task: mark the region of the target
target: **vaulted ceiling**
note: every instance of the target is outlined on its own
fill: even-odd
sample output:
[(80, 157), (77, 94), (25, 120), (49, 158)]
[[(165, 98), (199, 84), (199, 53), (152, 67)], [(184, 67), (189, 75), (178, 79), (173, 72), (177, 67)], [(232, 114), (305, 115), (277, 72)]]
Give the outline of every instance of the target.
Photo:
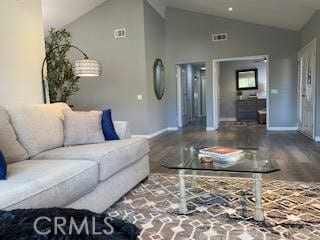
[(45, 34), (52, 27), (59, 29), (83, 15), (107, 0), (42, 0), (42, 11), (43, 17)]
[[(308, 20), (309, 20), (316, 10), (320, 9), (320, 0), (148, 0), (155, 9), (164, 16), (165, 7), (172, 7), (197, 12), (234, 19), (253, 23), (293, 30), (297, 31), (301, 29)], [(43, 15), (46, 33), (50, 27), (60, 28), (71, 22), (107, 0), (42, 0)], [(234, 11), (227, 11), (231, 6)]]
[[(255, 23), (270, 26), (288, 29), (297, 31), (301, 29), (308, 20), (309, 20), (316, 10), (320, 9), (320, 0), (159, 0), (166, 6), (198, 12), (213, 15)], [(232, 7), (234, 11), (228, 11), (228, 7)]]

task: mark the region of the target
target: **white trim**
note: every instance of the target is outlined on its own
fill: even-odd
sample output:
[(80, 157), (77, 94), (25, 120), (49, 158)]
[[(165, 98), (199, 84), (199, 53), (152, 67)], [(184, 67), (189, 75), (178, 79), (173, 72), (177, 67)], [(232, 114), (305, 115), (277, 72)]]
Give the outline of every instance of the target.
[(313, 139), (317, 142), (319, 142), (320, 140), (320, 136), (317, 136)]
[(132, 135), (132, 137), (143, 137), (149, 139), (150, 139), (163, 133), (167, 131), (167, 128), (163, 129), (154, 133), (146, 135)]
[(265, 57), (270, 57), (267, 55), (257, 55), (255, 56), (246, 56), (240, 57), (226, 58), (214, 59), (214, 61), (220, 61), (218, 62), (225, 61), (232, 61), (247, 60), (256, 60), (261, 58), (261, 59)]
[(148, 135), (131, 135), (132, 138), (145, 138), (150, 139), (150, 136)]
[(213, 85), (212, 83), (213, 89), (212, 87), (213, 95), (213, 129), (216, 130), (219, 128), (219, 118), (220, 108), (219, 103), (220, 105), (219, 96), (219, 87), (220, 61), (217, 61), (213, 60), (213, 69), (212, 73), (213, 79)]
[(269, 130), (270, 126), (270, 81), (269, 77), (270, 75), (270, 60), (268, 55), (265, 56), (267, 60), (266, 65), (266, 100), (267, 116), (267, 124), (266, 129)]
[(166, 7), (161, 1), (157, 0), (147, 0), (150, 5), (158, 12), (161, 17), (165, 18), (166, 16)]
[(233, 122), (231, 121), (236, 121), (236, 118), (232, 117), (223, 117), (218, 120), (223, 121), (230, 121)]
[(266, 130), (273, 131), (297, 131), (298, 129), (298, 127), (270, 127)]
[[(213, 59), (213, 71), (215, 70), (215, 64), (218, 62), (230, 61), (249, 60), (254, 60), (258, 59), (265, 58), (267, 59), (266, 66), (266, 80), (267, 90), (266, 94), (267, 108), (267, 130), (273, 129), (269, 126), (270, 122), (269, 92), (269, 59), (270, 61), (269, 55), (258, 55), (256, 56), (251, 56), (239, 57), (229, 58)], [(214, 72), (213, 73), (213, 122), (213, 126), (218, 126), (219, 122), (219, 121), (215, 116), (219, 114), (217, 112), (219, 108), (214, 105), (218, 104), (218, 93), (217, 89), (219, 85), (218, 81), (215, 79), (215, 75)]]
[(207, 126), (206, 131), (213, 131), (218, 130), (213, 127), (208, 127)]
[(178, 127), (182, 127), (183, 126), (182, 115), (182, 91), (181, 74), (181, 66), (177, 65), (176, 66), (176, 72), (177, 90), (177, 110), (178, 114), (177, 121)]
[(177, 131), (178, 129), (178, 127), (169, 127), (168, 126), (167, 131)]
[(301, 49), (298, 53), (298, 59), (300, 60), (301, 53), (307, 48), (313, 45), (314, 49), (315, 59), (314, 63), (313, 61), (315, 71), (313, 72), (314, 76), (313, 77), (315, 81), (314, 80), (313, 93), (313, 98), (314, 96), (313, 103), (313, 123), (312, 136), (304, 132), (303, 133), (303, 129), (299, 129), (299, 121), (300, 101), (300, 93), (301, 75), (300, 71), (301, 71), (300, 65), (299, 64), (298, 77), (298, 89), (297, 93), (298, 97), (297, 105), (297, 123), (299, 132), (310, 138), (315, 140), (316, 136), (315, 137), (316, 131), (316, 98), (317, 78), (316, 74), (317, 70), (317, 41), (315, 37), (313, 40)]
[(143, 135), (132, 135), (133, 138), (143, 137), (149, 139), (153, 138), (165, 132), (170, 131), (176, 131), (179, 129), (176, 127), (168, 127), (170, 128), (165, 128), (156, 132), (155, 132), (151, 134)]

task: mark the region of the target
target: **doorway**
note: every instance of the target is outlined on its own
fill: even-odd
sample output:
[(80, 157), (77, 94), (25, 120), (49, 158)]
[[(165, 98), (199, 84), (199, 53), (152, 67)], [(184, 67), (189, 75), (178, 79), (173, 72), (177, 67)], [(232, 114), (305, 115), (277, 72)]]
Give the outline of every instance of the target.
[(255, 125), (269, 128), (269, 99), (268, 95), (269, 77), (269, 59), (268, 55), (260, 55), (258, 56), (253, 56), (232, 58), (218, 59), (213, 60), (213, 130), (217, 130), (221, 125), (234, 126), (248, 126)]
[(302, 133), (310, 138), (314, 139), (315, 137), (315, 90), (316, 68), (316, 41), (315, 39), (311, 42), (300, 51), (298, 55), (299, 62), (298, 91), (298, 131)]
[(184, 127), (192, 123), (195, 124), (201, 124), (205, 123), (206, 113), (206, 98), (205, 94), (206, 86), (206, 69), (205, 62), (195, 62), (197, 63), (176, 64), (177, 90), (177, 114), (178, 112), (177, 121), (179, 128)]

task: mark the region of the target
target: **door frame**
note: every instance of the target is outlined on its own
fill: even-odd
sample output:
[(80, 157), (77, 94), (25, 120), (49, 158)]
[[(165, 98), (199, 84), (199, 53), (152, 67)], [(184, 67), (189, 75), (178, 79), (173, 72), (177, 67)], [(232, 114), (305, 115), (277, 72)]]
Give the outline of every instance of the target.
[[(191, 65), (194, 63), (204, 63), (206, 67), (206, 62), (204, 61), (198, 61), (200, 62), (195, 62), (176, 64), (175, 65), (176, 86), (177, 86), (176, 92), (177, 100), (176, 98), (177, 108), (177, 124), (178, 128), (179, 128), (183, 127), (191, 122), (195, 116), (193, 114), (194, 105), (193, 107), (194, 100), (193, 87), (194, 82), (193, 75), (191, 78), (191, 83), (188, 82), (188, 76), (187, 76), (189, 72), (188, 69), (184, 69), (184, 67), (182, 66), (192, 67)], [(183, 98), (183, 94), (184, 94), (183, 90), (182, 77), (183, 79), (182, 72), (185, 70), (186, 83), (187, 93), (187, 98), (190, 96), (190, 100), (187, 99), (187, 104), (187, 109), (185, 109)], [(201, 74), (199, 74), (198, 84), (201, 86), (199, 89), (199, 96), (203, 97), (202, 96), (203, 92), (202, 91), (202, 81)], [(187, 119), (187, 124), (183, 124), (185, 123), (184, 118), (185, 120), (183, 110), (187, 112), (188, 120)], [(202, 99), (203, 98), (198, 98), (199, 108), (199, 114), (201, 111), (201, 106), (200, 101), (201, 103)], [(205, 79), (206, 81), (206, 74), (204, 74)], [(189, 88), (189, 84), (191, 84), (191, 88)], [(206, 111), (205, 116), (208, 115)], [(191, 94), (190, 94), (189, 90), (191, 90)], [(200, 116), (196, 116), (197, 117), (202, 116), (198, 115)]]
[[(316, 77), (317, 69), (317, 41), (315, 37), (314, 39), (303, 47), (298, 53), (298, 59), (299, 63), (298, 72), (298, 77), (297, 96), (297, 130), (304, 135), (314, 140), (315, 140), (316, 136), (316, 95), (317, 81)], [(299, 121), (300, 101), (300, 95), (301, 73), (300, 58), (302, 51), (313, 44), (314, 44), (315, 61), (313, 62), (313, 66), (315, 70), (313, 73), (314, 80), (313, 95), (314, 96), (313, 103), (313, 123), (312, 136), (309, 135), (304, 132), (300, 129), (299, 128)]]
[(269, 64), (270, 60), (269, 55), (258, 55), (254, 56), (247, 56), (241, 57), (225, 58), (213, 59), (212, 63), (213, 69), (212, 73), (213, 77), (213, 87), (212, 91), (213, 95), (213, 130), (217, 130), (219, 128), (219, 124), (220, 120), (216, 117), (219, 116), (219, 112), (220, 106), (217, 106), (219, 102), (219, 79), (216, 79), (215, 75), (214, 73), (216, 69), (215, 68), (217, 62), (235, 61), (248, 60), (255, 60), (263, 58), (267, 58), (266, 67), (266, 98), (267, 120), (267, 125), (266, 127), (268, 131), (270, 127), (270, 125), (269, 96)]
[(182, 117), (182, 85), (181, 80), (182, 82), (181, 75), (181, 71), (182, 69), (180, 65), (176, 65), (176, 70), (177, 88), (177, 114), (178, 112), (177, 121), (178, 127), (181, 128), (183, 124)]
[(213, 130), (217, 130), (219, 128), (220, 104), (220, 100), (219, 102), (220, 92), (220, 87), (219, 83), (220, 75), (220, 62), (222, 61), (217, 60), (213, 60), (213, 69), (212, 73), (213, 77)]

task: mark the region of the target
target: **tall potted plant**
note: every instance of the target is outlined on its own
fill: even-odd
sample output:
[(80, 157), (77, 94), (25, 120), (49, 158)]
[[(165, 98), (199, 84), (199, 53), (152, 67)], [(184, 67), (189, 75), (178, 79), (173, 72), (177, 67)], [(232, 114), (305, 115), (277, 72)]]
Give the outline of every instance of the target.
[(71, 43), (71, 36), (70, 32), (64, 29), (60, 30), (56, 30), (52, 28), (49, 32), (49, 37), (45, 39), (45, 44), (47, 56), (47, 75), (46, 79), (48, 83), (50, 100), (51, 103), (58, 102), (67, 102), (72, 95), (79, 91), (79, 77), (75, 76), (73, 69), (72, 63), (67, 59), (67, 54), (70, 49)]

